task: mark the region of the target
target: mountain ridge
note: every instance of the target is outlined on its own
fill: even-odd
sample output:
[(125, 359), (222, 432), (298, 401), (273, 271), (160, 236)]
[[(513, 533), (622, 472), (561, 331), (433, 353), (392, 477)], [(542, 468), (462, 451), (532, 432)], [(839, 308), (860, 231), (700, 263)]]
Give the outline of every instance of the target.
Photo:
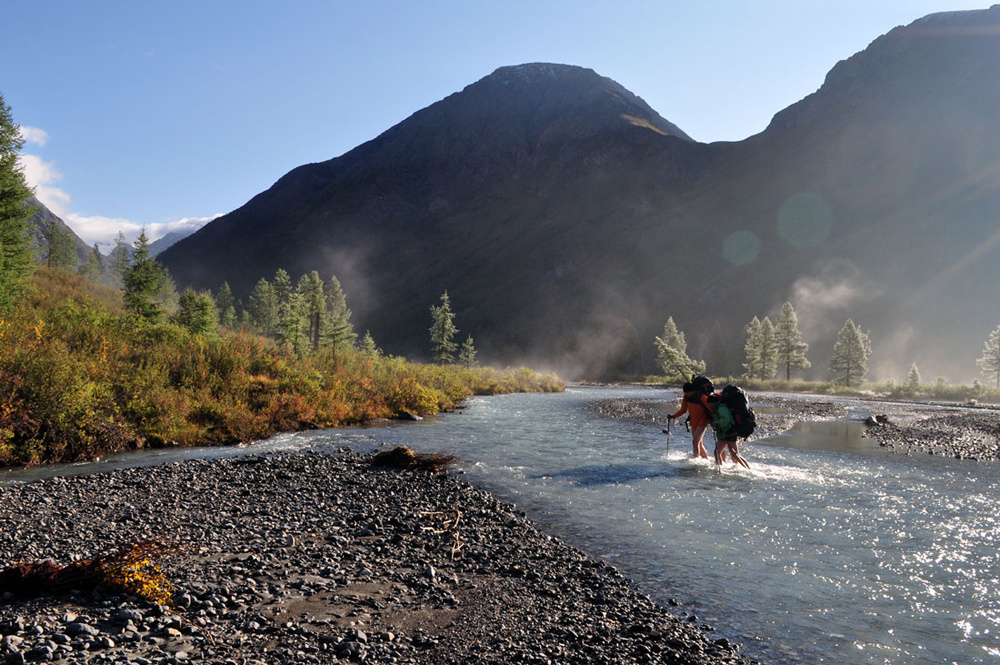
[[(775, 115), (766, 130), (741, 142), (702, 144), (694, 141), (618, 84), (582, 67), (536, 63), (503, 68), (426, 108), (338, 158), (293, 169), (266, 191), (160, 255), (180, 283), (215, 289), (224, 277), (240, 296), (280, 266), (295, 276), (315, 268), (343, 283), (357, 322), (391, 353), (425, 355), (429, 306), (447, 289), (461, 329), (474, 334), (485, 361), (547, 363), (569, 375), (652, 370), (652, 338), (671, 315), (687, 333), (692, 355), (706, 358), (714, 372), (740, 374), (741, 328), (754, 315), (772, 314), (788, 299), (800, 310), (821, 372), (823, 351), (849, 315), (872, 328), (877, 361), (880, 340), (894, 340), (879, 372), (890, 375), (919, 358), (944, 367), (936, 309), (966, 321), (968, 329), (948, 337), (964, 349), (959, 362), (970, 366), (989, 329), (984, 286), (997, 275), (989, 269), (991, 212), (1000, 201), (988, 174), (1000, 157), (1000, 128), (990, 109), (1000, 102), (1000, 89), (987, 67), (1000, 56), (997, 40), (985, 36), (1000, 15), (997, 7), (952, 18), (928, 17), (891, 31), (832, 69), (820, 90)], [(932, 281), (927, 267), (940, 260), (966, 266)], [(970, 237), (952, 237), (956, 214)], [(980, 311), (966, 312), (959, 304), (971, 298)]]

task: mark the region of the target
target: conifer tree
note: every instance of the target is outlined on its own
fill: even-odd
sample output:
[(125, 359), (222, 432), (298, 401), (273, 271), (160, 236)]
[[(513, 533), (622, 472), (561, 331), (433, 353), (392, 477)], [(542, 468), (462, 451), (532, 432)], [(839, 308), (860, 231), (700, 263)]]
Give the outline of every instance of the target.
[(696, 374), (704, 374), (706, 367), (704, 362), (692, 360), (686, 353), (686, 340), (683, 332), (679, 331), (672, 317), (668, 317), (662, 337), (655, 337), (655, 345), (657, 352), (657, 361), (664, 375), (668, 377), (674, 377), (678, 376), (684, 379)]
[(124, 276), (129, 266), (130, 253), (123, 232), (119, 231), (115, 240), (115, 246), (111, 251), (109, 257), (109, 270), (108, 277), (111, 285), (122, 289), (124, 285)]
[(472, 369), (476, 364), (476, 357), (477, 353), (472, 336), (469, 335), (459, 350), (458, 358), (458, 362), (467, 369)]
[(829, 372), (834, 375), (836, 382), (852, 387), (860, 386), (866, 378), (868, 370), (868, 362), (871, 352), (869, 335), (863, 331), (849, 318), (839, 334), (835, 343), (829, 368)]
[(790, 382), (790, 372), (791, 368), (804, 369), (810, 368), (811, 364), (805, 355), (809, 347), (802, 339), (802, 335), (798, 328), (797, 316), (790, 302), (786, 302), (783, 306), (775, 325), (775, 338), (777, 350), (777, 364), (785, 369), (786, 375), (785, 380)]
[(367, 330), (360, 343), (360, 350), (362, 354), (371, 358), (378, 357), (381, 353), (376, 344), (374, 339), (369, 331)]
[(78, 259), (72, 237), (72, 232), (67, 228), (63, 227), (54, 221), (50, 221), (44, 228), (43, 233), (46, 245), (46, 265), (50, 268), (66, 270), (72, 270), (77, 267)]
[(11, 110), (0, 94), (0, 312), (10, 306), (14, 297), (22, 291), (24, 282), (35, 268), (29, 231), (29, 221), (36, 208), (28, 205), (32, 192), (18, 163), (18, 155), (24, 143), (19, 126), (14, 122)]
[(441, 297), (441, 304), (437, 306), (431, 306), (432, 324), (430, 331), (432, 359), (439, 364), (445, 364), (453, 362), (457, 348), (454, 338), (458, 331), (454, 323), (455, 316), (451, 310), (449, 295), (445, 291)]
[(321, 334), (323, 330), (326, 311), (326, 301), (323, 282), (316, 270), (301, 277), (296, 287), (301, 299), (302, 314), (306, 320), (306, 333), (308, 342), (314, 351), (319, 350), (321, 343)]
[(179, 310), (173, 318), (174, 322), (188, 329), (191, 333), (211, 336), (216, 333), (218, 320), (215, 302), (210, 293), (199, 293), (188, 287), (179, 298)]
[(765, 380), (773, 379), (776, 375), (778, 363), (777, 343), (775, 329), (769, 318), (765, 317), (761, 323), (760, 332), (761, 345), (760, 352), (761, 378)]
[(983, 355), (976, 362), (982, 373), (988, 378), (994, 381), (996, 386), (1000, 388), (1000, 326), (990, 333), (984, 345)]
[(149, 321), (156, 322), (162, 317), (162, 310), (159, 303), (163, 301), (164, 295), (168, 290), (164, 286), (166, 275), (165, 270), (156, 259), (150, 256), (148, 240), (144, 228), (135, 242), (131, 261), (123, 276), (124, 300), (125, 308)]
[(103, 272), (104, 261), (101, 255), (97, 244), (95, 243), (84, 262), (80, 266), (78, 270), (79, 274), (94, 283), (100, 283)]
[(912, 391), (916, 391), (920, 389), (921, 383), (921, 376), (915, 362), (913, 362), (908, 372), (907, 379), (907, 387)]
[(346, 303), (346, 297), (336, 276), (331, 276), (325, 291), (326, 296), (325, 333), (325, 345), (336, 349), (345, 348), (353, 346), (357, 338), (350, 320), (352, 314)]
[(743, 367), (746, 378), (754, 378), (761, 377), (762, 373), (762, 349), (763, 345), (762, 336), (762, 324), (758, 317), (755, 316), (745, 329), (744, 360)]
[(215, 295), (214, 298), (219, 324), (227, 328), (231, 329), (235, 328), (238, 320), (238, 315), (235, 299), (228, 281), (224, 281)]
[(270, 336), (275, 335), (278, 323), (278, 304), (274, 289), (270, 282), (262, 277), (258, 281), (249, 297), (247, 307), (245, 312), (248, 326), (260, 334)]

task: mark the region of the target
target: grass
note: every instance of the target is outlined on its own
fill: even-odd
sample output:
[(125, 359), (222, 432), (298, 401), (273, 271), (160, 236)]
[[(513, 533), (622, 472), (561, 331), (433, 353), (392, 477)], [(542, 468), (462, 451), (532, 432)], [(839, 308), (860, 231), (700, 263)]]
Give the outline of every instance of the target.
[(24, 465), (92, 459), (120, 451), (159, 446), (247, 443), (279, 432), (352, 425), (409, 414), (428, 415), (455, 408), (468, 396), (524, 391), (559, 391), (564, 387), (559, 378), (525, 369), (466, 368), (412, 363), (399, 358), (366, 355), (354, 349), (329, 350), (302, 358), (256, 335), (233, 331), (210, 337), (195, 335), (171, 323), (152, 324), (124, 312), (119, 291), (102, 287), (64, 271), (40, 269), (32, 279), (26, 296), (0, 317), (0, 465)]

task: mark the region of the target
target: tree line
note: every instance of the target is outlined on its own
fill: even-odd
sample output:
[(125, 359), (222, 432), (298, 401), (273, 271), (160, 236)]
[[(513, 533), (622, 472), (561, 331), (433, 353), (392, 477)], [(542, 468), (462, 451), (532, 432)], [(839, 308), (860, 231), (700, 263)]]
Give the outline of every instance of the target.
[[(807, 369), (812, 366), (806, 355), (810, 347), (803, 339), (792, 303), (786, 302), (774, 323), (766, 315), (763, 320), (755, 316), (743, 330), (743, 378), (773, 381), (781, 370), (785, 381), (790, 381), (792, 369)], [(872, 352), (870, 331), (865, 331), (849, 318), (839, 332), (834, 344), (828, 370), (834, 383), (856, 388), (864, 383), (868, 376), (869, 362)], [(658, 366), (664, 375), (670, 377), (688, 377), (706, 372), (706, 362), (688, 357), (685, 335), (677, 327), (672, 317), (668, 317), (662, 336), (654, 337)], [(1000, 386), (1000, 325), (989, 336), (985, 343), (983, 354), (976, 362), (982, 373)], [(918, 389), (922, 380), (915, 361), (907, 373), (907, 387)]]

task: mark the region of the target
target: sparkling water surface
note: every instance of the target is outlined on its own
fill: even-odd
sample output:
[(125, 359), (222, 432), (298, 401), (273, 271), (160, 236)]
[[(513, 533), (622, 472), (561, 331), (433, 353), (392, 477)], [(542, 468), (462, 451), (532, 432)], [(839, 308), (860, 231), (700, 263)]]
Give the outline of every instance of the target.
[(464, 410), (419, 422), (281, 435), (244, 448), (153, 451), (110, 458), (99, 463), (2, 473), (0, 484), (196, 457), (220, 457), (275, 450), (321, 449), (346, 445), (361, 451), (404, 444), (420, 451), (456, 453), (468, 480), (519, 506), (539, 527), (612, 564), (636, 582), (640, 590), (660, 602), (678, 601), (677, 613), (713, 627), (716, 634), (742, 644), (745, 655), (770, 663), (1000, 663), (1000, 551), (997, 546), (1000, 464), (888, 453), (863, 437), (859, 421), (801, 422), (790, 433), (749, 443), (743, 450), (752, 467), (749, 471), (690, 459), (690, 437), (676, 422), (669, 438), (656, 427), (601, 418), (588, 404), (596, 400), (625, 397), (674, 403), (677, 391), (624, 388), (573, 387), (558, 395), (511, 395), (471, 399)]

